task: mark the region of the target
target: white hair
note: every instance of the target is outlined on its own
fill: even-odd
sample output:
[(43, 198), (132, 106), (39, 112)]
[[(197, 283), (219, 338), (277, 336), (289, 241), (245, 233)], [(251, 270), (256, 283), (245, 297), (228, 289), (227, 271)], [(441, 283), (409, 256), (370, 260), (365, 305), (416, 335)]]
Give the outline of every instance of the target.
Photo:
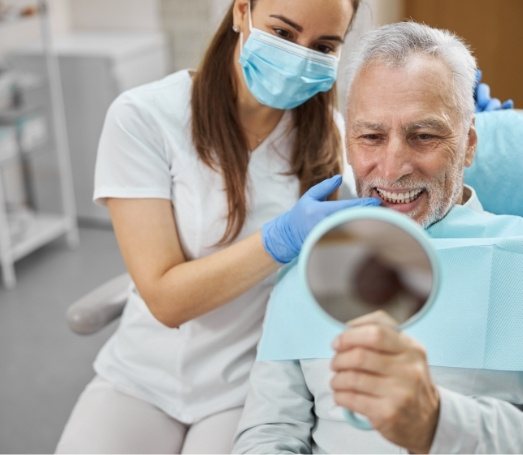
[(362, 36), (360, 41), (353, 53), (348, 59), (347, 72), (347, 107), (350, 100), (350, 95), (353, 83), (357, 75), (367, 66), (374, 62), (378, 62), (395, 67), (405, 66), (410, 56), (424, 55), (438, 58), (446, 64), (453, 76), (452, 93), (455, 106), (463, 120), (469, 119), (474, 113), (474, 103), (473, 94), (475, 82), (476, 66), (476, 61), (467, 45), (458, 37), (449, 31), (433, 28), (426, 25), (414, 22), (401, 22), (383, 26), (369, 32)]

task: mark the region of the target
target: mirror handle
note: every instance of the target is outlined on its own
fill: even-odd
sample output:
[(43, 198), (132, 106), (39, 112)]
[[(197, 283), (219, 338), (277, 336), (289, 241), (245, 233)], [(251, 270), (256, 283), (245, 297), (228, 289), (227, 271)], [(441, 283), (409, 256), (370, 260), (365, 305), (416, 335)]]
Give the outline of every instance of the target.
[(353, 426), (361, 430), (373, 430), (373, 426), (367, 418), (348, 409), (344, 408), (344, 415), (347, 421)]

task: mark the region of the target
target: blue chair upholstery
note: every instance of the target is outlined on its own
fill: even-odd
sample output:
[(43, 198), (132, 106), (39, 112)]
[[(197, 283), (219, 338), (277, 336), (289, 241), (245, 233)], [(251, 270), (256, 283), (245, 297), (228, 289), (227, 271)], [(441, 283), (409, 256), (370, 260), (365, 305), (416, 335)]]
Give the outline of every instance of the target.
[(523, 112), (514, 110), (502, 110), (500, 111), (484, 112), (476, 114), (476, 127), (478, 135), (478, 145), (473, 165), (465, 171), (465, 182), (475, 189), (482, 204), (486, 211), (498, 214), (507, 214), (523, 216)]

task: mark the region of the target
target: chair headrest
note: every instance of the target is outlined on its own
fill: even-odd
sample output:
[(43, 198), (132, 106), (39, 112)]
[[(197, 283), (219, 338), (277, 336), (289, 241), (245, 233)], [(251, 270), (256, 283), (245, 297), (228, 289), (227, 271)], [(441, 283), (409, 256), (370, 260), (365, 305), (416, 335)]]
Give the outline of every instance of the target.
[(476, 114), (476, 126), (478, 137), (478, 144), (475, 158), (471, 167), (465, 170), (465, 182), (474, 188), (485, 210), (498, 214), (507, 214), (523, 216), (523, 112), (514, 110), (502, 110), (500, 111), (484, 112)]

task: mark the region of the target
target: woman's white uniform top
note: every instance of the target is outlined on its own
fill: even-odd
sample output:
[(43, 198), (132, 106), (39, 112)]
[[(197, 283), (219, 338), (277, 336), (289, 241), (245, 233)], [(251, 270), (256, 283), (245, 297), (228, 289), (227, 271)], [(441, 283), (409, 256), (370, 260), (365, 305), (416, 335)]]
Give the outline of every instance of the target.
[[(216, 412), (243, 405), (247, 389), (248, 374), (254, 360), (256, 344), (260, 335), (266, 304), (275, 277), (270, 277), (232, 301), (175, 329), (166, 327), (155, 319), (135, 288), (132, 291), (117, 331), (101, 350), (94, 364), (97, 373), (113, 383), (118, 389), (156, 405), (168, 414), (185, 423), (191, 423)], [(203, 257), (219, 250), (214, 244), (223, 236), (227, 217), (227, 200), (221, 175), (213, 171), (199, 160), (191, 139), (191, 77), (189, 71), (180, 71), (156, 82), (130, 90), (117, 98), (108, 111), (98, 151), (94, 199), (102, 204), (105, 198), (159, 198), (172, 200), (179, 237), (187, 260)], [(244, 238), (262, 227), (263, 223), (289, 209), (299, 197), (299, 183), (296, 177), (284, 175), (289, 170), (288, 159), (294, 139), (290, 113), (286, 112), (273, 132), (253, 151), (248, 168), (248, 212), (245, 224), (238, 239)], [(176, 295), (172, 295), (172, 305), (176, 306)]]

